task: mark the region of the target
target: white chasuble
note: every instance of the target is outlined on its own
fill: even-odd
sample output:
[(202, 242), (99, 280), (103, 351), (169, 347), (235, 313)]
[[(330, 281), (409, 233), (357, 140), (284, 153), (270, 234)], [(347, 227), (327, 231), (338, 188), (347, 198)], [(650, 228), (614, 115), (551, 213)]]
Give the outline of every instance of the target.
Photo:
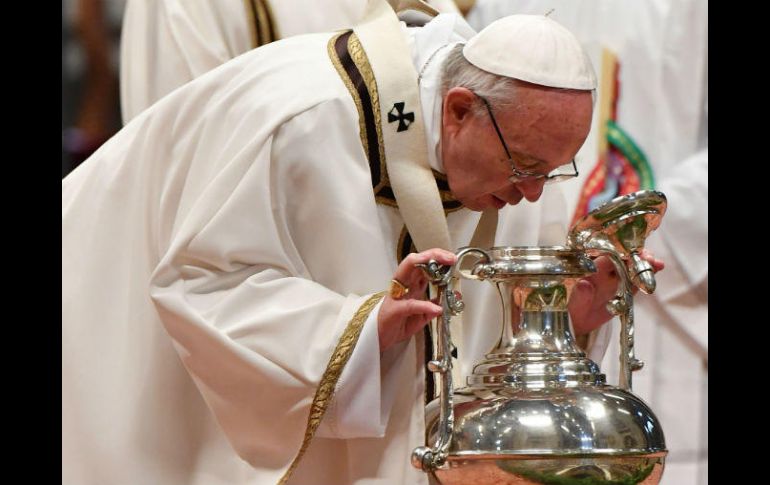
[[(278, 41), (233, 60), (179, 89), (136, 118), (63, 181), (63, 270), (62, 453), (64, 483), (143, 483), (186, 484), (279, 483), (303, 446), (312, 403), (330, 399), (334, 381), (323, 391), (319, 385), (333, 363), (345, 360), (356, 341), (351, 338), (375, 303), (372, 296), (386, 288), (396, 266), (396, 246), (403, 227), (395, 208), (377, 203), (370, 165), (360, 137), (359, 111), (330, 56), (331, 34), (315, 34)], [(369, 377), (378, 385), (381, 372), (390, 375), (391, 402), (381, 430), (352, 439), (328, 436), (352, 434), (332, 421), (324, 436), (312, 438), (287, 483), (426, 483), (426, 477), (409, 465), (409, 450), (423, 440), (423, 362), (420, 348), (413, 340), (382, 356), (371, 354), (377, 371)]]
[[(391, 82), (369, 70), (365, 44), (353, 31), (292, 37), (249, 52), (188, 83), (143, 112), (62, 182), (62, 482), (68, 484), (347, 484), (427, 484), (427, 476), (410, 465), (410, 450), (424, 442), (424, 344), (421, 334), (379, 356), (376, 335), (377, 302), (397, 266), (399, 250), (406, 246), (404, 224), (386, 179), (387, 160), (373, 156), (380, 153), (378, 134), (388, 122), (360, 101)], [(538, 203), (504, 209), (498, 232), (499, 244), (537, 244), (543, 219)], [(467, 245), (479, 216), (453, 202), (441, 174), (433, 171), (447, 219), (452, 246)], [(462, 366), (487, 352), (500, 328), (480, 323), (472, 340), (459, 343)], [(475, 313), (474, 292), (498, 308), (492, 288), (464, 289), (471, 317)], [(436, 91), (419, 93), (423, 112), (435, 105)], [(440, 117), (426, 115), (429, 150)], [(365, 83), (352, 85), (348, 76), (357, 69)], [(411, 48), (407, 30), (398, 30)]]

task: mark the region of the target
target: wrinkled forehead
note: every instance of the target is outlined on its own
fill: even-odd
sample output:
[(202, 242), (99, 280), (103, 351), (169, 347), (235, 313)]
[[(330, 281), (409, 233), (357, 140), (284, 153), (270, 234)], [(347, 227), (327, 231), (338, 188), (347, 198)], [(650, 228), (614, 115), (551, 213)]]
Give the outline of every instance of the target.
[(591, 119), (593, 111), (593, 97), (591, 91), (567, 89), (551, 88), (523, 83), (515, 90), (514, 99), (509, 103), (503, 103), (496, 110), (496, 114), (500, 114), (503, 119), (517, 119), (524, 122), (549, 121), (576, 125), (580, 128), (590, 128)]
[(590, 91), (576, 91), (536, 90), (521, 98), (519, 102), (496, 112), (504, 137), (509, 144), (509, 149), (517, 154), (522, 166), (527, 169), (538, 167), (546, 169), (561, 165), (568, 162), (585, 142), (591, 127), (593, 109)]

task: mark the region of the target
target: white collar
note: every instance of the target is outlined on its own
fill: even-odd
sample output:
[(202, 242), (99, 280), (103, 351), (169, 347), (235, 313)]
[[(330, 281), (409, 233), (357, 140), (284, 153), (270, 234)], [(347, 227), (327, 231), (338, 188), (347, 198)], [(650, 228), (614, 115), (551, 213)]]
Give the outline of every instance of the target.
[(428, 156), (428, 161), (431, 167), (438, 172), (445, 173), (440, 154), (440, 143), (442, 112), (441, 82), (442, 64), (454, 45), (465, 42), (476, 33), (461, 16), (451, 13), (439, 15), (422, 27), (408, 29), (413, 63), (420, 79), (419, 86), (422, 112), (425, 119), (425, 127)]

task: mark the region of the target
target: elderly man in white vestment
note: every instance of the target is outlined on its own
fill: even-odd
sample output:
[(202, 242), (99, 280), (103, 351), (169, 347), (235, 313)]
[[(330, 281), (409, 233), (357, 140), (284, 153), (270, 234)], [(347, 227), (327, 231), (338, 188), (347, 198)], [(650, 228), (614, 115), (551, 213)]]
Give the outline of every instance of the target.
[[(62, 463), (64, 484), (428, 484), (428, 476), (410, 466), (409, 452), (424, 441), (426, 385), (424, 325), (441, 311), (439, 306), (422, 298), (427, 282), (413, 264), (433, 258), (446, 265), (455, 261), (451, 249), (468, 244), (481, 217), (481, 235), (502, 207), (498, 243), (535, 245), (558, 224), (559, 190), (544, 183), (570, 176), (571, 161), (588, 134), (596, 79), (589, 61), (567, 29), (542, 16), (511, 16), (477, 34), (456, 14), (441, 14), (420, 27), (407, 28), (385, 2), (375, 1), (366, 19), (353, 29), (283, 39), (240, 56), (180, 88), (142, 113), (63, 181)], [(570, 309), (577, 334), (588, 334), (610, 318), (603, 308), (618, 284), (607, 264), (597, 261), (600, 272), (578, 283)], [(474, 327), (469, 314), (467, 331), (458, 343), (460, 366), (484, 354), (497, 330)], [(394, 278), (410, 288), (406, 296), (384, 291)], [(542, 197), (548, 205), (517, 204)], [(473, 309), (474, 289), (468, 288), (465, 298)]]

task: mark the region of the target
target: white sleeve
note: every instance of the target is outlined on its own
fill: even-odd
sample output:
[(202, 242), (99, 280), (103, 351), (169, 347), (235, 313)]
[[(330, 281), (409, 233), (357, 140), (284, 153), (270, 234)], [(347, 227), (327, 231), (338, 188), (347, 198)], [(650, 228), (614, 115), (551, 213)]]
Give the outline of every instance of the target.
[[(188, 172), (182, 183), (201, 187), (201, 192), (185, 200), (186, 212), (174, 220), (169, 244), (151, 279), (150, 295), (181, 359), (222, 429), (240, 456), (254, 466), (286, 462), (293, 449), (274, 445), (281, 442), (302, 443), (311, 406), (322, 391), (326, 393), (325, 371), (341, 360), (334, 356), (340, 345), (348, 348), (346, 356), (358, 355), (340, 371), (353, 366), (364, 374), (352, 373), (344, 378), (336, 406), (353, 408), (353, 418), (332, 421), (337, 436), (378, 436), (387, 418), (392, 399), (385, 379), (380, 390), (380, 375), (405, 357), (396, 349), (379, 357), (373, 294), (381, 290), (395, 266), (377, 225), (377, 215), (368, 167), (360, 158), (360, 141), (337, 131), (349, 132), (356, 119), (323, 124), (319, 121), (339, 118), (340, 106), (333, 102), (320, 104), (284, 123), (274, 136), (258, 145), (232, 148), (236, 156), (220, 163), (206, 157), (195, 176)], [(372, 427), (363, 426), (357, 413), (370, 399), (359, 401), (355, 395), (369, 371), (365, 369), (378, 369), (366, 397), (378, 392), (384, 402)], [(348, 338), (352, 327), (369, 329), (362, 337)], [(253, 125), (245, 123), (236, 130), (249, 130)], [(330, 394), (319, 401), (327, 402)]]
[(371, 296), (341, 295), (310, 280), (289, 275), (278, 265), (242, 265), (220, 266), (212, 247), (200, 247), (193, 251), (184, 251), (171, 262), (162, 264), (152, 279), (150, 294), (162, 321), (184, 365), (231, 443), (242, 458), (257, 467), (273, 461), (286, 462), (288, 452), (270, 444), (287, 440), (294, 443), (301, 442), (311, 402), (337, 343), (342, 340)]
[(334, 398), (317, 432), (317, 436), (327, 438), (346, 438), (379, 437), (384, 436), (396, 392), (397, 375), (393, 370), (399, 367), (398, 363), (404, 355), (405, 342), (392, 347), (380, 356), (378, 333), (378, 315), (382, 300), (371, 313), (365, 324), (354, 351), (338, 382)]
[(668, 209), (657, 232), (666, 245), (669, 252), (675, 258), (689, 285), (685, 285), (682, 291), (686, 292), (692, 287), (704, 287), (707, 293), (708, 281), (708, 148), (693, 155), (677, 166), (673, 173), (661, 181), (659, 190), (665, 194), (668, 200)]

